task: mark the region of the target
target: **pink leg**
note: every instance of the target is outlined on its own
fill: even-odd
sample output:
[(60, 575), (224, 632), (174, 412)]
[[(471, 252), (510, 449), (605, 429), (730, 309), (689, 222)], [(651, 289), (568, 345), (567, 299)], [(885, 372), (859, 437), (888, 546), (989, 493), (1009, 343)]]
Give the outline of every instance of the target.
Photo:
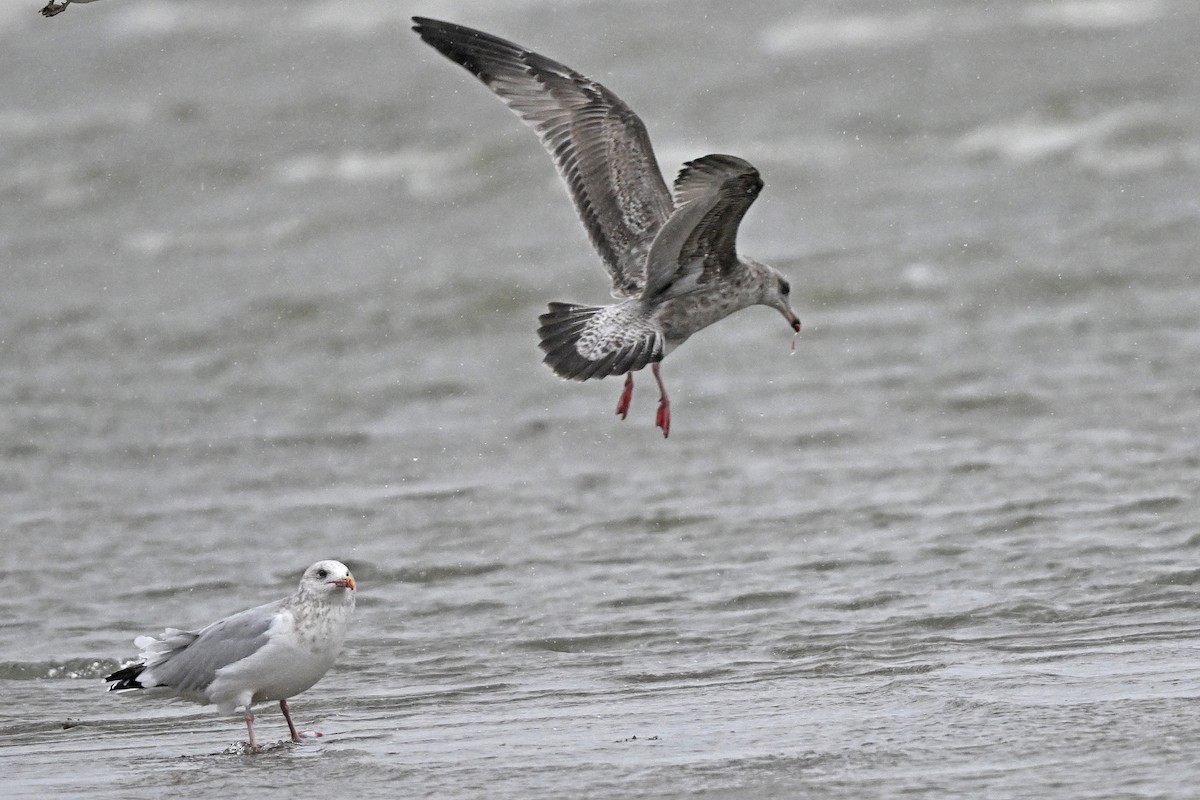
[[(297, 730), (290, 715), (290, 709), (286, 700), (280, 700), (280, 708), (287, 723), (290, 733), (292, 742), (298, 743), (302, 741), (301, 734)], [(324, 734), (316, 731), (305, 731), (308, 735), (319, 737)]]
[(249, 748), (250, 752), (259, 753), (261, 748), (256, 744), (253, 726), (254, 716), (248, 706), (243, 717), (244, 718), (248, 732)]
[(286, 699), (280, 701), (280, 708), (289, 729), (292, 741), (297, 743), (301, 741), (300, 737), (295, 727), (289, 712), (289, 708)]
[(616, 414), (620, 415), (623, 420), (625, 419), (629, 410), (633, 388), (633, 375), (630, 371), (626, 376), (624, 388), (619, 398), (616, 410)]
[(668, 438), (670, 425), (670, 403), (669, 398), (660, 374), (659, 362), (655, 362), (652, 366), (652, 371), (660, 390), (660, 402), (656, 416), (656, 426), (662, 429), (664, 438)]

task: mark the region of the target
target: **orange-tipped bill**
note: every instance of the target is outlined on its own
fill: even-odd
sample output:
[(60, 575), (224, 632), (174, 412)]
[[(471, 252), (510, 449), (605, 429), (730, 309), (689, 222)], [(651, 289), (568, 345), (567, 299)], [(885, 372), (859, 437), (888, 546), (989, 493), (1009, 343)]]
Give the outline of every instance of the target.
[(329, 582), (340, 588), (348, 588), (354, 591), (355, 587), (355, 583), (352, 576), (349, 576), (344, 579), (337, 580)]

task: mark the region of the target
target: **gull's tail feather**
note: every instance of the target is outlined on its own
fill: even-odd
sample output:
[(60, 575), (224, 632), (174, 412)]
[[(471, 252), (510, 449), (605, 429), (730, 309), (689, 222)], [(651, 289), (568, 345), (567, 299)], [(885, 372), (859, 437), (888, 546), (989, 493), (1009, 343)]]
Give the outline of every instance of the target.
[(109, 691), (129, 691), (148, 688), (142, 685), (138, 679), (146, 668), (146, 663), (139, 662), (124, 667), (105, 677), (105, 681), (110, 682)]
[(554, 302), (549, 304), (549, 311), (538, 318), (542, 325), (538, 331), (541, 349), (547, 354), (544, 361), (560, 377), (580, 381), (637, 371), (652, 362), (660, 361), (664, 355), (664, 338), (661, 331), (649, 321), (639, 309), (628, 304), (592, 306)]

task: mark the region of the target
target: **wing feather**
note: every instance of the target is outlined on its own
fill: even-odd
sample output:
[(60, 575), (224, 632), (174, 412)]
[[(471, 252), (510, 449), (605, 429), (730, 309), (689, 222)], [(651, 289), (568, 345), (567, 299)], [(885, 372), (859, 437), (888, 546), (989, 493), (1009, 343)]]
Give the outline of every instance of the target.
[(741, 265), (736, 252), (737, 231), (745, 214), (764, 186), (757, 170), (747, 162), (734, 156), (713, 154), (685, 163), (675, 183), (675, 211), (662, 227), (651, 248), (647, 261), (647, 276), (642, 297), (647, 300), (688, 277), (697, 285), (705, 285), (728, 276)]
[(152, 644), (141, 654), (147, 665), (139, 679), (145, 688), (168, 687), (182, 693), (203, 693), (213, 681), (217, 670), (253, 655), (267, 643), (272, 626), (276, 624), (280, 607), (279, 602), (243, 611), (211, 624), (197, 633), (180, 636), (181, 631), (167, 632), (156, 644)]
[(706, 265), (698, 282), (705, 284), (727, 275), (739, 266), (736, 250), (737, 233), (744, 216), (759, 194), (764, 185), (757, 169), (743, 159), (727, 155), (713, 154), (685, 163), (675, 183), (676, 206), (697, 199), (702, 199), (711, 206), (681, 247), (681, 262), (703, 257)]
[(672, 212), (672, 199), (659, 170), (645, 126), (632, 110), (607, 88), (566, 66), (509, 41), (464, 26), (416, 16), (414, 29), (428, 44), (475, 75), (535, 130), (554, 160), (592, 242), (609, 271), (614, 296), (627, 298), (640, 292), (645, 279), (645, 260), (655, 236)]

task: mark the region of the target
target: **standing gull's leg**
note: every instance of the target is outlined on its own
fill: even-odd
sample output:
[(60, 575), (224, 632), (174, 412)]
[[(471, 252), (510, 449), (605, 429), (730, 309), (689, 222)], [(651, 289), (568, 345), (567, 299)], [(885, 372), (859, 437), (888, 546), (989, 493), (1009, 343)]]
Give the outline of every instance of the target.
[(664, 438), (668, 438), (670, 423), (670, 403), (669, 398), (660, 374), (660, 366), (659, 362), (652, 363), (652, 370), (660, 391), (660, 402), (656, 416), (656, 426), (661, 428), (663, 432)]
[(280, 708), (288, 725), (291, 736), (291, 741), (299, 744), (302, 740), (302, 734), (306, 734), (312, 737), (323, 737), (322, 733), (318, 731), (308, 730), (300, 732), (296, 728), (290, 715), (290, 708), (285, 700), (280, 700)]
[(619, 398), (616, 410), (616, 414), (620, 415), (623, 421), (625, 419), (629, 410), (633, 388), (633, 374), (630, 372), (626, 374), (626, 378), (623, 390)]
[(249, 748), (250, 752), (255, 753), (260, 752), (260, 749), (256, 743), (253, 726), (254, 718), (249, 706), (247, 706), (244, 716), (248, 732)]
[(289, 729), (292, 741), (298, 743), (301, 741), (299, 734), (294, 724), (289, 712), (289, 708), (286, 699), (280, 701), (280, 708)]

